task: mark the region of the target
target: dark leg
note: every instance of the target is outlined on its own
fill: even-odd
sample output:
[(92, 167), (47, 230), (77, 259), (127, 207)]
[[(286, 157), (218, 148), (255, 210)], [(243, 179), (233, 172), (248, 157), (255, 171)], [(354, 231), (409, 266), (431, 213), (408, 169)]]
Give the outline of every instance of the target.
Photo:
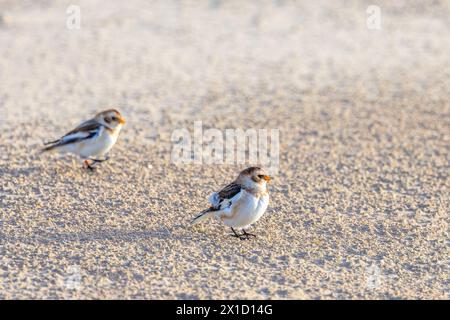
[(96, 169), (88, 162), (90, 161), (86, 160), (84, 162), (85, 168), (91, 171), (93, 171)]
[(232, 227), (231, 230), (232, 230), (234, 234), (230, 235), (233, 237), (238, 238), (242, 240), (244, 240), (242, 237), (242, 235), (237, 233)]
[(232, 230), (234, 234), (232, 236), (241, 239), (239, 240), (243, 240), (245, 239), (243, 235), (239, 235), (231, 226), (231, 230)]
[(95, 165), (97, 163), (101, 163), (106, 161), (109, 160), (109, 157), (105, 157), (105, 159), (100, 159), (102, 160), (98, 159), (90, 159), (92, 158), (88, 159), (92, 161), (92, 163), (91, 165)]
[(255, 237), (256, 239), (256, 235), (254, 234), (248, 233), (244, 230), (246, 229), (243, 229), (243, 235), (246, 236), (247, 239), (251, 238), (249, 237)]
[(237, 234), (235, 230), (231, 227), (232, 232), (233, 230), (234, 235), (231, 236), (236, 237), (238, 237), (239, 239), (240, 235), (238, 234)]

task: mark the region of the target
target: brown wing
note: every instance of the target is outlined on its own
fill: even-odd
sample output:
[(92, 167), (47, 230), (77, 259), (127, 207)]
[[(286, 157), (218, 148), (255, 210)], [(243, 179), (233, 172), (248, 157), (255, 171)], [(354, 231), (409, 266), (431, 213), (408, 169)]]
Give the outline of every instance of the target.
[(214, 193), (210, 198), (209, 200), (211, 204), (211, 209), (217, 210), (221, 210), (231, 205), (231, 199), (241, 191), (241, 186), (234, 182), (226, 186), (218, 192)]
[(92, 138), (100, 133), (100, 129), (103, 126), (94, 120), (90, 120), (83, 123), (76, 128), (65, 135), (61, 138), (57, 140), (51, 142), (45, 143), (47, 147), (42, 150), (48, 151), (61, 146), (77, 142), (83, 140)]
[(97, 120), (92, 119), (82, 123), (73, 130), (68, 133), (62, 137), (67, 137), (67, 136), (75, 134), (79, 132), (84, 132), (96, 130), (102, 125), (96, 121)]
[(193, 223), (194, 223), (203, 217), (212, 212), (224, 209), (228, 207), (232, 204), (231, 199), (241, 191), (241, 186), (234, 182), (226, 186), (218, 192), (215, 193), (210, 197), (211, 207), (203, 211), (194, 218)]
[(216, 194), (220, 195), (219, 196), (220, 200), (227, 200), (232, 198), (241, 191), (241, 186), (234, 182), (226, 186)]

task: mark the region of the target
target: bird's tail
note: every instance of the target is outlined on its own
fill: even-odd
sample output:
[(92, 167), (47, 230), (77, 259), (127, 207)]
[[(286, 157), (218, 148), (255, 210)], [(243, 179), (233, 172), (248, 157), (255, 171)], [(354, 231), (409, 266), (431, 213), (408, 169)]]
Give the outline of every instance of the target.
[(51, 146), (49, 146), (41, 149), (41, 153), (47, 152), (52, 150), (57, 146), (53, 145)]
[(45, 147), (41, 149), (41, 153), (47, 152), (53, 150), (60, 145), (58, 143), (61, 141), (59, 140), (55, 140), (55, 141), (44, 143)]
[(200, 213), (191, 221), (191, 225), (195, 225), (210, 218), (214, 217), (215, 209), (211, 207), (205, 210)]

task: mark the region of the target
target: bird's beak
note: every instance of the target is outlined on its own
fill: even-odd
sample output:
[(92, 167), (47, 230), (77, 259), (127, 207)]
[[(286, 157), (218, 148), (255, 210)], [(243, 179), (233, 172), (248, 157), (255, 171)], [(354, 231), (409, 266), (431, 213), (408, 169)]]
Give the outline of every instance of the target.
[(271, 177), (267, 175), (264, 175), (263, 178), (266, 182), (269, 182), (271, 179)]
[(126, 123), (125, 119), (122, 117), (119, 118), (119, 123), (123, 125), (124, 124)]

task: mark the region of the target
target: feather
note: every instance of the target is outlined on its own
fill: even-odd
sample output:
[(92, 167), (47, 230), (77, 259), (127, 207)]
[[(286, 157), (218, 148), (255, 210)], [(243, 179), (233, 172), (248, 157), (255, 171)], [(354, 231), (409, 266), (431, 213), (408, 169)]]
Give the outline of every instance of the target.
[(236, 196), (240, 194), (242, 189), (240, 185), (234, 182), (222, 188), (219, 192), (217, 192), (212, 194), (209, 198), (210, 204), (211, 202), (211, 207), (205, 210), (200, 213), (192, 220), (191, 224), (195, 225), (196, 224), (213, 217), (219, 211), (225, 210), (231, 206), (239, 197)]
[(59, 139), (51, 142), (45, 143), (46, 147), (42, 150), (43, 152), (52, 150), (58, 147), (81, 141), (88, 139), (95, 138), (93, 137), (98, 136), (103, 126), (95, 120), (90, 120), (85, 122)]

